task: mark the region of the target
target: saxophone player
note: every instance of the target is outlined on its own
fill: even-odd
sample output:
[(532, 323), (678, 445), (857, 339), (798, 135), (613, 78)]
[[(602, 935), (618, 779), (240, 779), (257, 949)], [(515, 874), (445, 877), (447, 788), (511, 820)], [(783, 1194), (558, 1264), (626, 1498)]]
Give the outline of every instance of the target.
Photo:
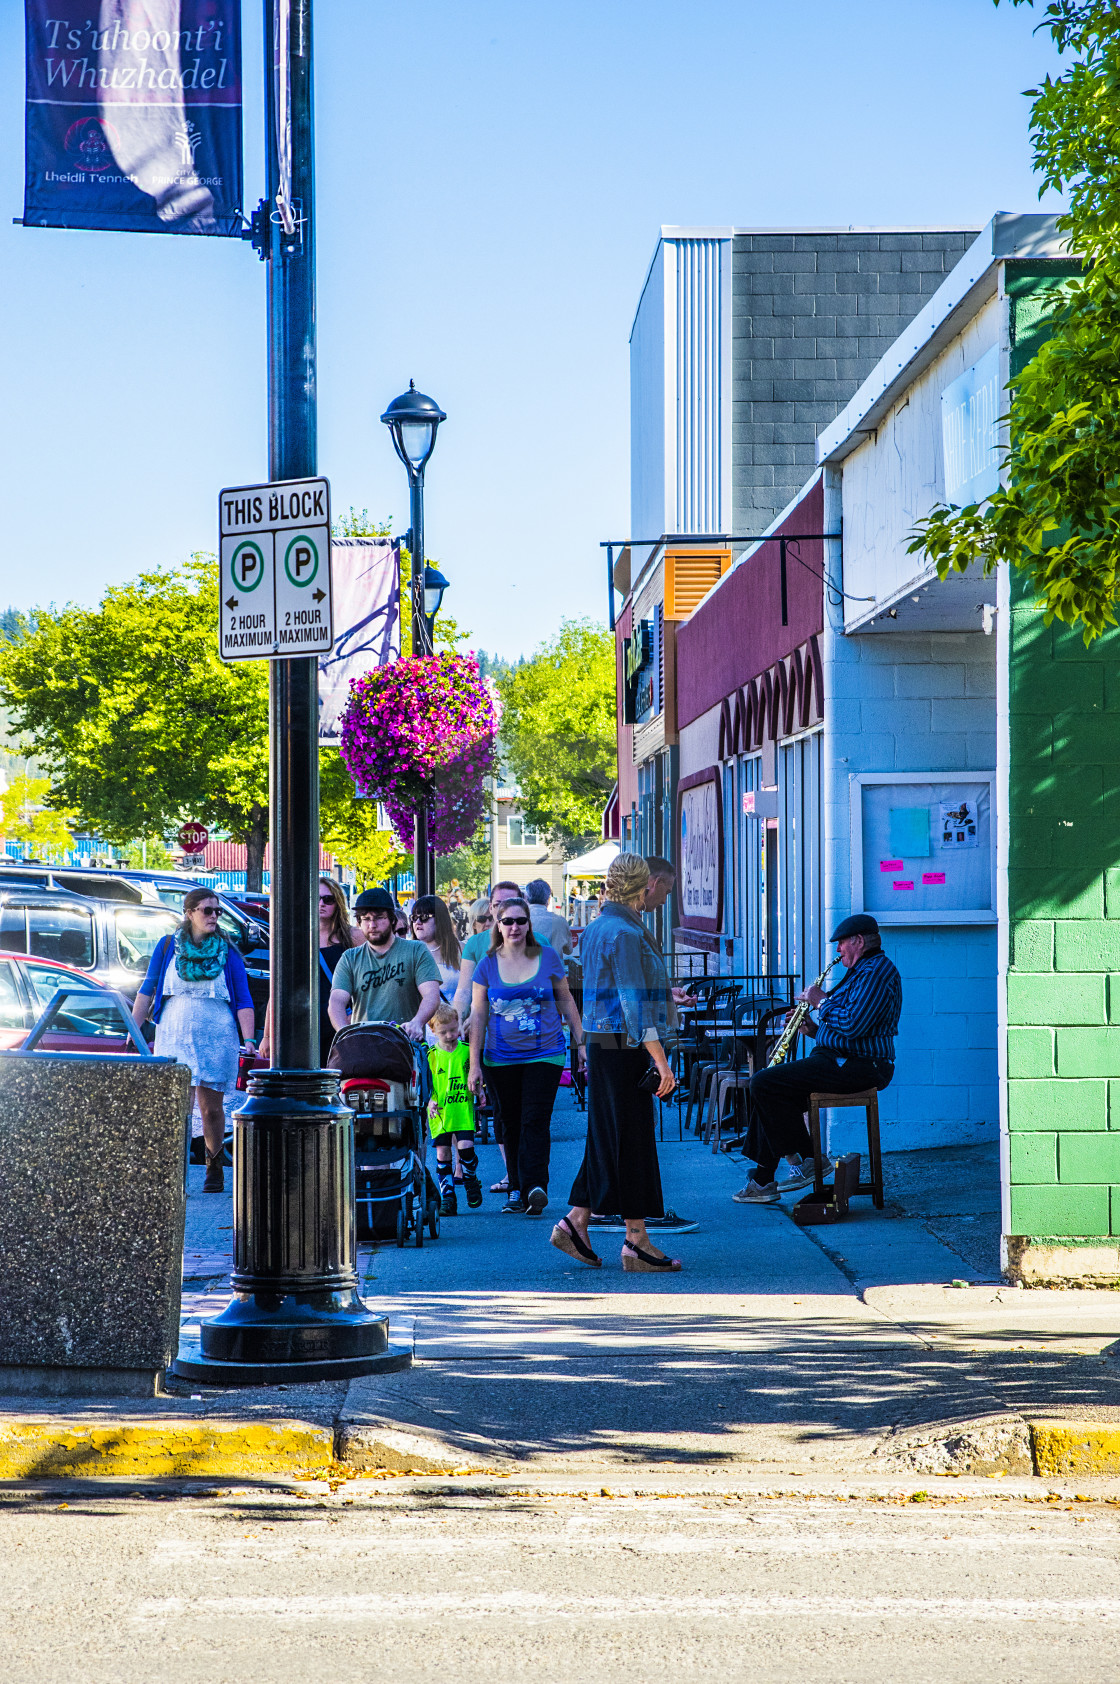
[[(849, 1093), (888, 1087), (894, 1072), (894, 1042), (903, 1001), (900, 973), (882, 949), (878, 924), (872, 916), (860, 913), (844, 919), (831, 934), (847, 973), (829, 993), (813, 983), (796, 998), (815, 1010), (817, 1022), (806, 1016), (801, 1032), (816, 1039), (809, 1057), (772, 1065), (754, 1074), (749, 1087), (756, 1120), (757, 1166), (744, 1188), (732, 1196), (737, 1203), (777, 1203), (783, 1192), (801, 1188), (812, 1182), (812, 1160), (804, 1161), (811, 1148), (805, 1113), (811, 1092)], [(778, 1187), (775, 1173), (782, 1157), (788, 1158), (793, 1174)]]

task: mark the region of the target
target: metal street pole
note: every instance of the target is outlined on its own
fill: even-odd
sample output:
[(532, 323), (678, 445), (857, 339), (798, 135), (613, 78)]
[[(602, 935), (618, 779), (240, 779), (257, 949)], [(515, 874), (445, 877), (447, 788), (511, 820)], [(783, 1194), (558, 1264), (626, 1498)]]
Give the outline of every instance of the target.
[[(422, 469), (410, 472), (410, 538), (411, 572), (410, 578), (412, 647), (415, 655), (424, 656), (433, 653), (424, 612), (424, 527), (423, 508), (424, 478)], [(429, 844), (429, 816), (427, 808), (422, 805), (415, 814), (414, 869), (417, 897), (435, 892)]]
[[(270, 785), (272, 1068), (250, 1075), (248, 1098), (234, 1117), (234, 1297), (225, 1311), (201, 1326), (202, 1361), (176, 1365), (187, 1376), (238, 1384), (334, 1378), (406, 1364), (388, 1348), (388, 1321), (366, 1309), (357, 1292), (352, 1112), (340, 1101), (338, 1073), (319, 1069), (317, 895), (319, 850), (317, 661), (304, 657), (270, 661)], [(264, 0), (268, 241), (268, 370), (269, 470), (273, 481), (315, 476), (317, 468), (312, 0)], [(290, 183), (281, 157), (290, 126)], [(278, 206), (281, 197), (292, 206), (287, 229)]]

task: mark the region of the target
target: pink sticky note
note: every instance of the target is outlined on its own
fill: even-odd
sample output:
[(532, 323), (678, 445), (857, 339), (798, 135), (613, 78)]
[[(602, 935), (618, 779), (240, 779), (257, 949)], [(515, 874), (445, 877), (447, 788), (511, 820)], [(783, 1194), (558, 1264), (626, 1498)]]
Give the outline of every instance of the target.
[(888, 872), (902, 870), (904, 861), (900, 859), (888, 860), (880, 860), (880, 868), (881, 872)]
[(896, 879), (892, 884), (892, 889), (897, 891), (914, 890), (914, 880), (902, 880)]
[(945, 883), (945, 872), (928, 872), (922, 874), (922, 881), (923, 885), (937, 885)]

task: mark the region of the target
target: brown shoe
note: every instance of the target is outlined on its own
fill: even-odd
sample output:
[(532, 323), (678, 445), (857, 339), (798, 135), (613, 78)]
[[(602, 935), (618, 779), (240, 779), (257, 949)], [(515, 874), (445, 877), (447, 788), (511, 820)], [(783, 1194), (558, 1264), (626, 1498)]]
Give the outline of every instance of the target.
[(224, 1170), (223, 1165), (224, 1147), (212, 1154), (207, 1148), (206, 1153), (206, 1173), (202, 1190), (206, 1192), (224, 1192)]

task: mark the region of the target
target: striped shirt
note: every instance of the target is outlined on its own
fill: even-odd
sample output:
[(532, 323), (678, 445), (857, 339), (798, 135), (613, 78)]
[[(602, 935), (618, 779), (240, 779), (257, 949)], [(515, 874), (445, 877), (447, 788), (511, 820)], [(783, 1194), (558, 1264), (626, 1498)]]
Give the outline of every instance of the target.
[(863, 955), (822, 1002), (817, 1013), (819, 1026), (816, 1043), (819, 1048), (831, 1049), (842, 1054), (894, 1062), (894, 1042), (902, 1006), (902, 988), (900, 974), (891, 960), (881, 950)]

